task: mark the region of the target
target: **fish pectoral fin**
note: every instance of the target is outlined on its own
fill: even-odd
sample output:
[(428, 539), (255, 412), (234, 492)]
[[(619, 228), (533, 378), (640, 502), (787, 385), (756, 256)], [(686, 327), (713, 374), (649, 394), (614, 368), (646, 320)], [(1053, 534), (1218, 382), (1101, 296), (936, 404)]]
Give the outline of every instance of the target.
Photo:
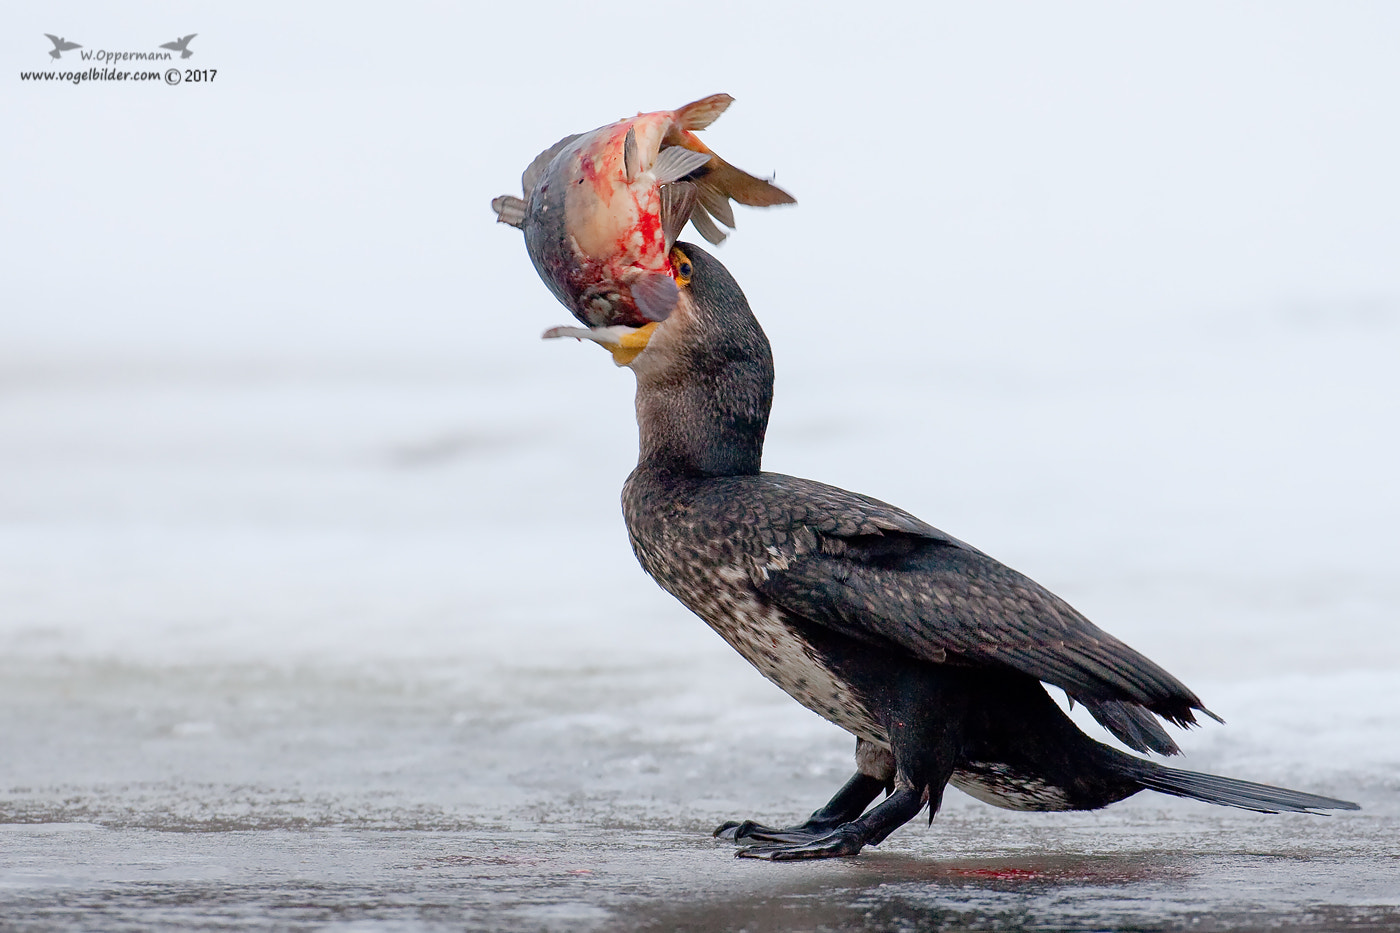
[(652, 172), (658, 184), (667, 184), (681, 179), (708, 163), (713, 156), (709, 153), (698, 152), (679, 146), (670, 146), (662, 149), (652, 167)]
[(630, 184), (634, 182), (640, 170), (640, 161), (634, 126), (628, 128), (624, 141), (623, 150), (624, 174), (626, 182)]
[(679, 296), (679, 289), (672, 277), (665, 273), (646, 273), (631, 285), (632, 296), (639, 311), (650, 321), (657, 322), (665, 320), (674, 308)]
[(676, 122), (685, 130), (700, 130), (706, 128), (723, 113), (735, 99), (726, 93), (719, 93), (688, 103), (675, 111)]
[(505, 223), (517, 228), (523, 228), (524, 221), (526, 214), (526, 201), (511, 195), (503, 195), (491, 200), (492, 209), (497, 213), (498, 222)]
[(674, 245), (690, 216), (696, 201), (698, 189), (692, 182), (673, 182), (660, 186), (660, 216), (667, 252)]
[(698, 202), (693, 205), (689, 219), (694, 228), (705, 240), (714, 245), (719, 245), (727, 238), (727, 234), (715, 224), (702, 202)]

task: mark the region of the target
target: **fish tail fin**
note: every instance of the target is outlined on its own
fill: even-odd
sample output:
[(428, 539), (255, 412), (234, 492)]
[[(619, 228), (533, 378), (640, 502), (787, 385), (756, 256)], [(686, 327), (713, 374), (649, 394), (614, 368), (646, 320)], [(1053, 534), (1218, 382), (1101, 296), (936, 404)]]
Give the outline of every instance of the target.
[(701, 236), (713, 245), (719, 245), (727, 238), (727, 234), (716, 224), (702, 202), (696, 201), (692, 206), (689, 218), (692, 225)]
[(726, 197), (745, 205), (763, 207), (796, 203), (796, 199), (769, 181), (756, 177), (726, 162), (717, 155), (712, 155), (707, 167), (707, 173), (701, 181), (701, 185), (707, 185)]
[(725, 162), (718, 155), (712, 155), (704, 169), (693, 181), (697, 189), (698, 199), (691, 212), (691, 223), (706, 241), (717, 245), (728, 236), (714, 221), (732, 229), (736, 226), (730, 199), (752, 206), (769, 206), (795, 203), (795, 198), (768, 182), (750, 175)]
[(675, 122), (685, 130), (700, 130), (710, 126), (730, 105), (735, 98), (727, 94), (719, 93), (688, 103), (675, 111)]
[[(663, 153), (675, 148), (706, 155), (709, 160), (685, 178), (696, 185), (698, 198), (691, 213), (691, 223), (706, 240), (716, 245), (726, 238), (726, 233), (716, 224), (716, 220), (732, 229), (735, 225), (730, 199), (746, 205), (763, 207), (796, 203), (796, 199), (769, 181), (758, 178), (730, 164), (710, 149), (682, 124), (678, 110), (677, 125), (670, 128), (662, 139)], [(697, 106), (713, 98), (707, 98), (687, 107)]]
[(1141, 759), (1130, 759), (1133, 763), (1122, 769), (1145, 788), (1215, 804), (1269, 813), (1284, 812), (1308, 812), (1327, 809), (1357, 810), (1361, 808), (1353, 802), (1272, 786), (1212, 775), (1164, 767)]

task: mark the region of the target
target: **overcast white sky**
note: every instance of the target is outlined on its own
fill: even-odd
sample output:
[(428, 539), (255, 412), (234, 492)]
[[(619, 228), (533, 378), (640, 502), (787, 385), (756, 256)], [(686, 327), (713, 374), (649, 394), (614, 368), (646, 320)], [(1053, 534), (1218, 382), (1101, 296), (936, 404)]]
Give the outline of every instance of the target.
[[(700, 10), (601, 3), (343, 5), (336, 4), (7, 4), (0, 47), (0, 177), (5, 178), (0, 360), (57, 353), (474, 356), (481, 336), (537, 356), (529, 341), (562, 313), (532, 276), (517, 233), (491, 224), (490, 197), (516, 188), (522, 166), (553, 139), (638, 111), (667, 108), (722, 89), (738, 99), (707, 137), (733, 163), (776, 178), (799, 198), (796, 210), (740, 213), (740, 229), (722, 253), (772, 332), (829, 333), (854, 322), (930, 339), (980, 321), (995, 330), (1148, 317), (1290, 312), (1394, 320), (1400, 311), (1400, 8), (1391, 3), (960, 3), (804, 6), (800, 12), (715, 2)], [(212, 85), (79, 85), (20, 82), (19, 71), (90, 66), (73, 51), (52, 63), (48, 31), (95, 50), (147, 50), (194, 31), (187, 67), (219, 69)]]

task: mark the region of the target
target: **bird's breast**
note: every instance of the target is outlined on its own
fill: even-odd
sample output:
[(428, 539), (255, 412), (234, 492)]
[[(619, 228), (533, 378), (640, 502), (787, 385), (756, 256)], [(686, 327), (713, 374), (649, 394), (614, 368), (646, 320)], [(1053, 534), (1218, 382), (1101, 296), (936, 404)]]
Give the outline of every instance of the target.
[(883, 746), (888, 744), (887, 735), (849, 684), (839, 677), (789, 622), (785, 613), (762, 597), (754, 588), (749, 569), (733, 555), (701, 552), (652, 551), (642, 542), (635, 542), (640, 562), (662, 587), (698, 615), (764, 676), (805, 707), (856, 735)]

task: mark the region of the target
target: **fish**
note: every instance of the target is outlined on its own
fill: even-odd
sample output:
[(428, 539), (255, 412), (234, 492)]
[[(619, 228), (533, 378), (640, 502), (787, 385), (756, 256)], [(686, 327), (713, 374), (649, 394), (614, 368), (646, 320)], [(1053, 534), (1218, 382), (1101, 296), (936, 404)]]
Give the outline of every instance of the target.
[(535, 157), (522, 176), (522, 198), (504, 194), (491, 202), (499, 221), (523, 230), (530, 259), (551, 293), (581, 321), (591, 327), (638, 326), (666, 319), (680, 297), (670, 257), (672, 247), (687, 221), (709, 242), (717, 244), (727, 236), (718, 226), (735, 227), (731, 201), (759, 207), (796, 203), (789, 193), (724, 161), (694, 135), (716, 120), (734, 100), (729, 94), (714, 94), (672, 110), (639, 114), (585, 133), (568, 136)]

